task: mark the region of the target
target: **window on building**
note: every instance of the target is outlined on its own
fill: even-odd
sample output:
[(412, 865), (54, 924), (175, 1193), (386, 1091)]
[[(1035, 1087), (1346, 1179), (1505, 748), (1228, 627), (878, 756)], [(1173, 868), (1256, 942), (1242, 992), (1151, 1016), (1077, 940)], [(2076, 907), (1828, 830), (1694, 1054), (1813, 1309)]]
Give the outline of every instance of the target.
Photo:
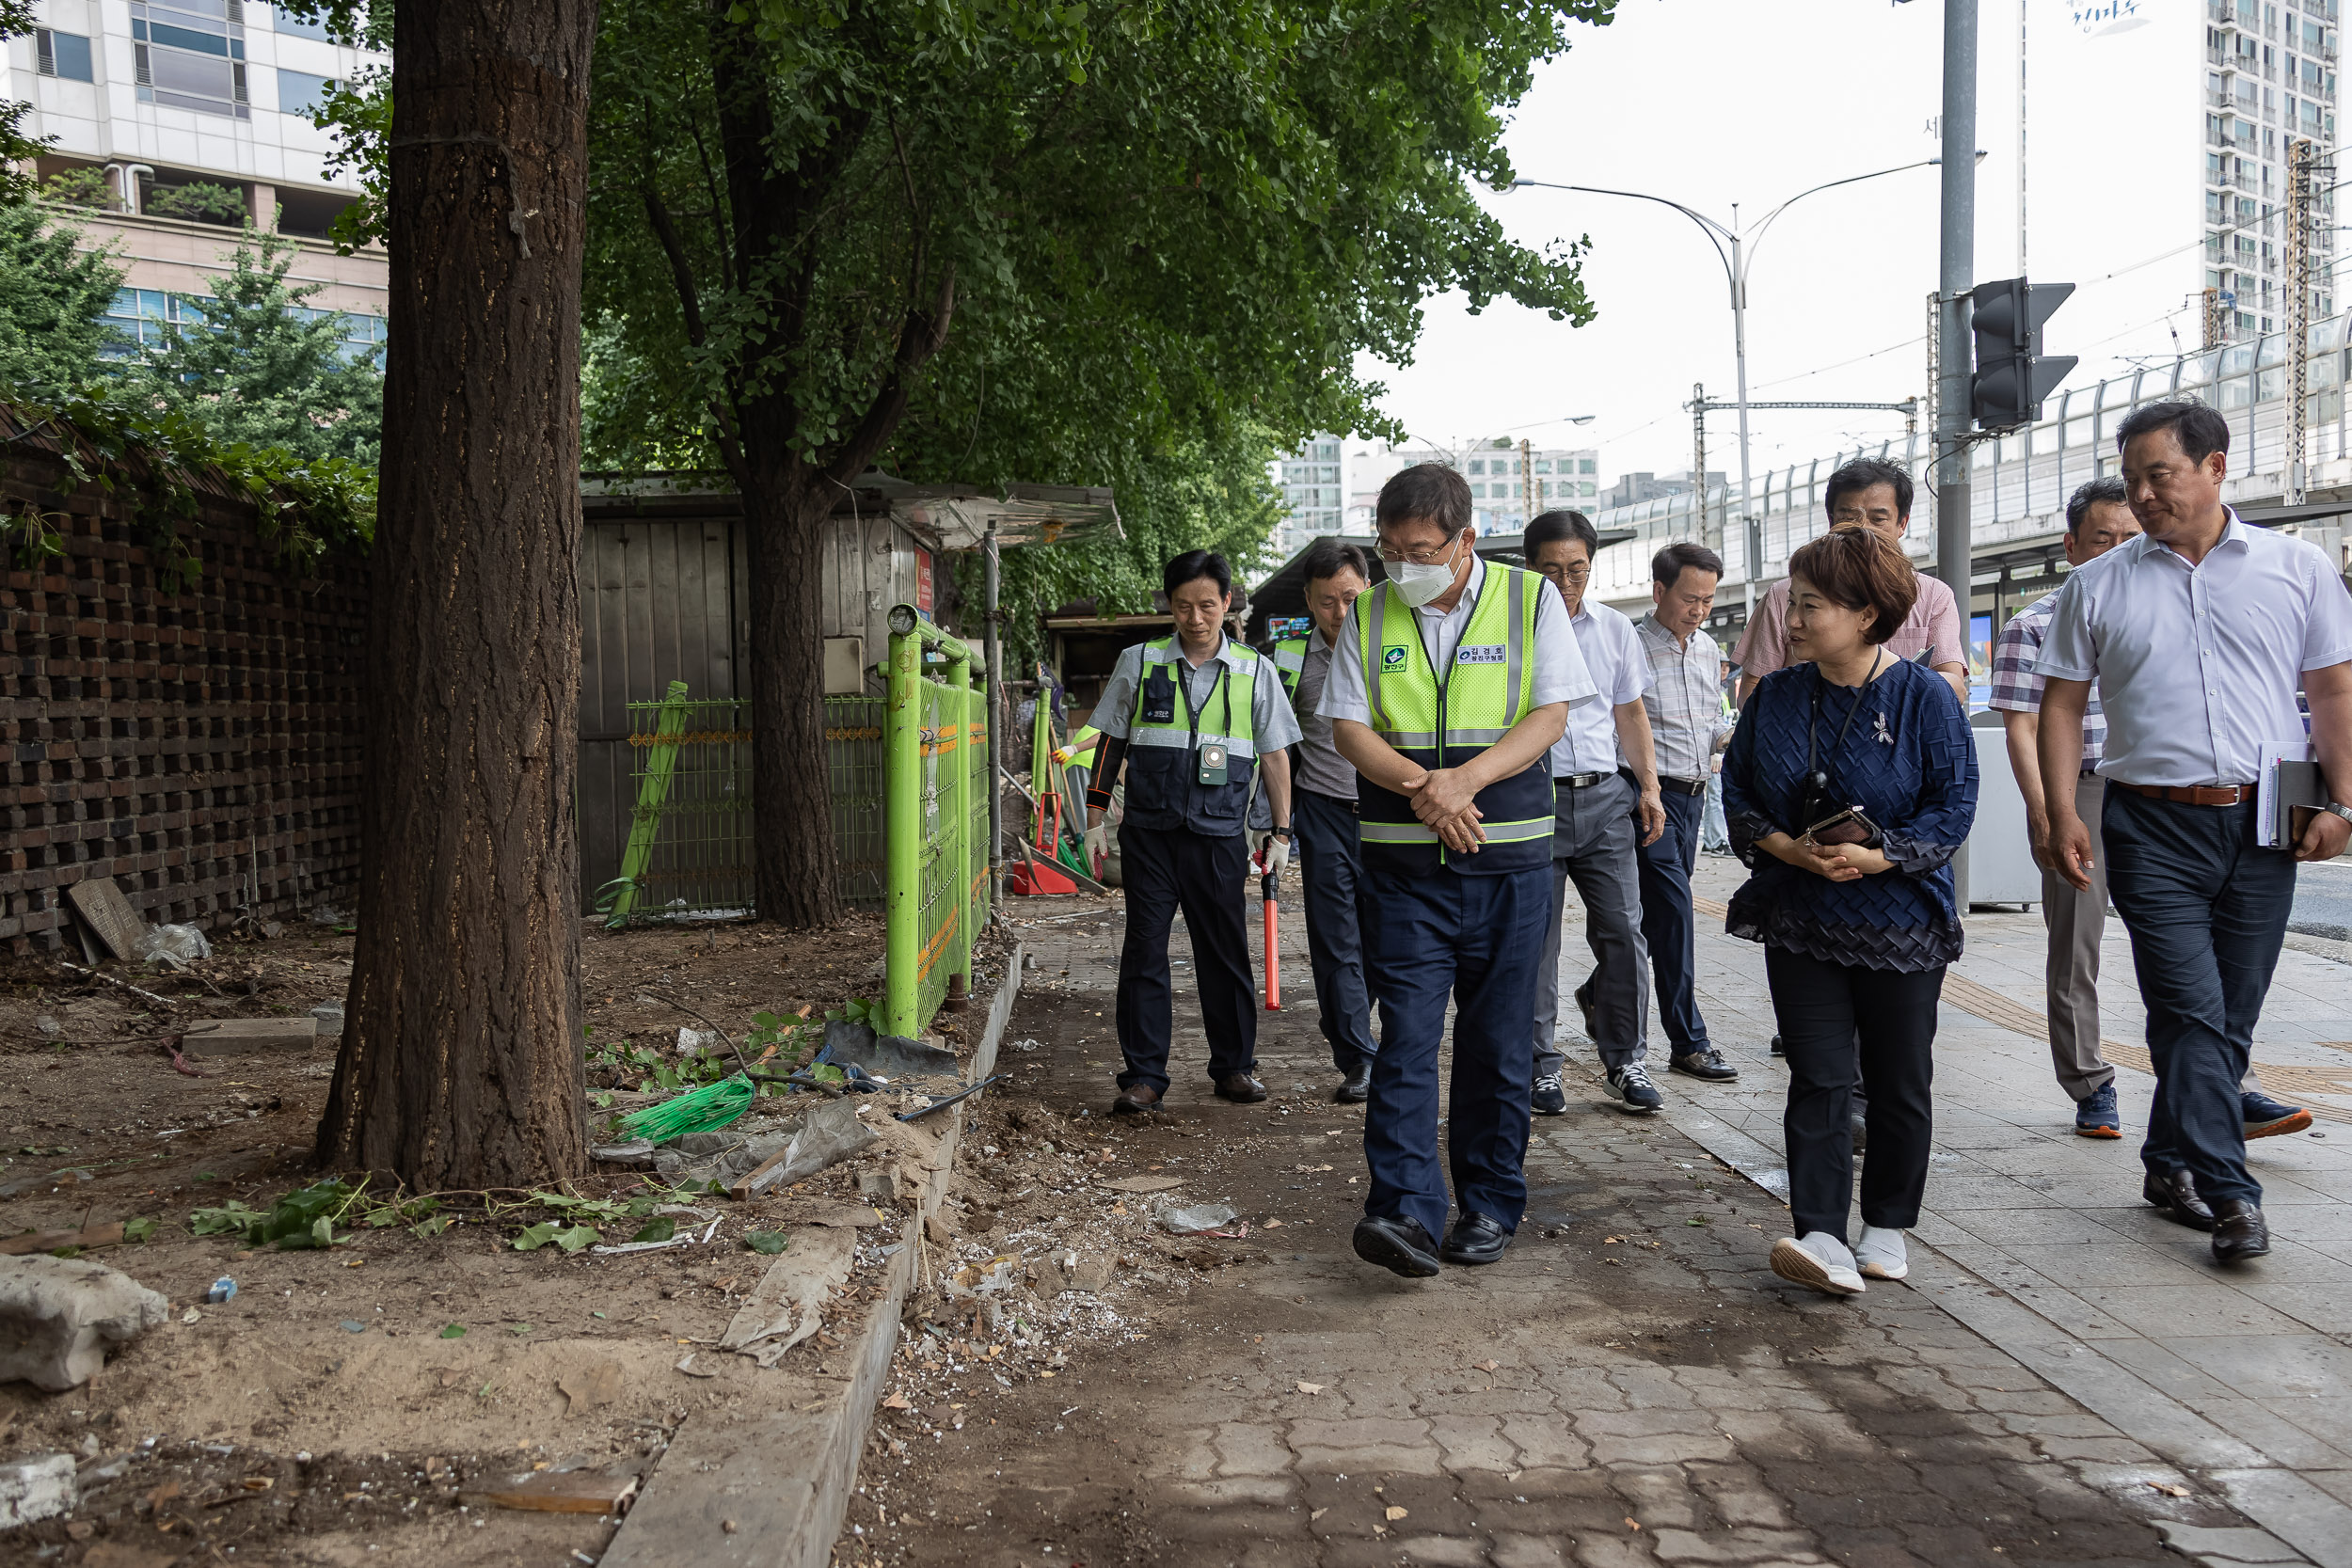
[(281, 7), (273, 7), (273, 30), (282, 33), (325, 40), (330, 39), (323, 20), (294, 17)]
[(39, 74), (90, 83), (94, 79), (91, 40), (87, 36), (44, 28), (36, 29), (37, 67)]
[(332, 78), (278, 68), (276, 73), (278, 80), (278, 107), (281, 113), (310, 117), (322, 105), (332, 84)]
[(1597, 494), (1596, 483), (1586, 483), (1581, 484), (1581, 496), (1589, 499)]
[[(134, 0), (131, 8), (137, 98), (143, 102), (237, 119), (250, 119), (242, 4), (220, 4), (215, 0), (178, 0), (188, 8)], [(212, 5), (212, 15), (199, 14), (197, 8)]]
[(1550, 460), (1545, 459), (1539, 459), (1534, 461), (1534, 471), (1539, 475), (1552, 473), (1552, 465)]
[(1596, 460), (1591, 458), (1580, 459), (1578, 470), (1581, 474), (1592, 474), (1596, 472)]
[(1484, 459), (1471, 459), (1469, 465), (1469, 472), (1472, 474), (1484, 474), (1486, 470), (1486, 464)]

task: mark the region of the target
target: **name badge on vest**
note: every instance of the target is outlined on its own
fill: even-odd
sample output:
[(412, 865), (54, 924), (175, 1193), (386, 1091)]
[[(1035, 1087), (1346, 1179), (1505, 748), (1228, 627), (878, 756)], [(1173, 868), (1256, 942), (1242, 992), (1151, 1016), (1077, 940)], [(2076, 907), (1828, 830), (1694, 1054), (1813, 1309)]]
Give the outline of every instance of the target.
[(1208, 742), (1199, 748), (1199, 781), (1201, 784), (1221, 786), (1228, 783), (1228, 748), (1224, 743)]
[(1456, 651), (1456, 663), (1473, 665), (1499, 665), (1506, 662), (1505, 646), (1499, 644), (1463, 646)]
[(1154, 665), (1143, 687), (1140, 715), (1143, 721), (1152, 723), (1173, 723), (1176, 695), (1174, 684), (1165, 665)]
[(1408, 649), (1403, 645), (1390, 645), (1383, 648), (1382, 660), (1384, 669), (1392, 670), (1400, 670), (1406, 666), (1408, 657)]

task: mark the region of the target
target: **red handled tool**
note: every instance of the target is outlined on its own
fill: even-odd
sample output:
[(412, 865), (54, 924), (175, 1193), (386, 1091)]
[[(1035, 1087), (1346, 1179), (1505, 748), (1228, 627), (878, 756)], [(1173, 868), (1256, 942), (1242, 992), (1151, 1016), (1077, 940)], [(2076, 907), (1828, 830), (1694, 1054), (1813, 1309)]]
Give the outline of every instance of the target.
[(1265, 955), (1265, 982), (1264, 1007), (1269, 1011), (1281, 1009), (1278, 940), (1277, 872), (1267, 868), (1261, 879)]

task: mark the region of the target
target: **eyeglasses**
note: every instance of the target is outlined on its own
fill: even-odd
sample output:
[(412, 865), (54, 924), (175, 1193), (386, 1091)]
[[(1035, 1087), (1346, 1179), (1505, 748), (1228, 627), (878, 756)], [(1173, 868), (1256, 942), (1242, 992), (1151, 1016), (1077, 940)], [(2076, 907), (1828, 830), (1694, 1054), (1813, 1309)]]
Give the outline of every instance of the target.
[(1582, 583), (1589, 579), (1592, 566), (1588, 563), (1566, 567), (1549, 565), (1537, 567), (1536, 571), (1548, 580), (1557, 585), (1567, 583)]
[(1407, 551), (1401, 551), (1383, 546), (1376, 552), (1379, 560), (1387, 564), (1411, 563), (1418, 565), (1437, 564), (1441, 555), (1453, 552), (1457, 547), (1458, 540), (1450, 540), (1444, 545), (1431, 548), (1427, 547)]

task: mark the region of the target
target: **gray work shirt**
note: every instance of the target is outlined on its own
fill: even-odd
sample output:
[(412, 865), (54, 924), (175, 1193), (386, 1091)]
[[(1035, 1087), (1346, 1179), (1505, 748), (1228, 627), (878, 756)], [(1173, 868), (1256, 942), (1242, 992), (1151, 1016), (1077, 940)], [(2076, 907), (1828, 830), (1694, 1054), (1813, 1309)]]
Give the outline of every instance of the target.
[[(1193, 710), (1200, 716), (1202, 733), (1222, 733), (1224, 705), (1232, 691), (1216, 692), (1219, 673), (1226, 668), (1240, 669), (1246, 660), (1256, 657), (1251, 710), (1253, 743), (1258, 755), (1294, 746), (1302, 736), (1272, 660), (1233, 643), (1223, 638), (1216, 653), (1194, 667), (1179, 651), (1178, 663), (1188, 666), (1185, 681)], [(1120, 652), (1089, 721), (1104, 736), (1123, 739), (1128, 736), (1141, 678), (1143, 644), (1136, 644)], [(1178, 719), (1185, 717), (1180, 705)]]
[(1332, 721), (1316, 712), (1331, 665), (1334, 645), (1317, 626), (1309, 641), (1293, 704), (1302, 736), (1295, 753), (1293, 779), (1294, 787), (1333, 799), (1353, 801), (1358, 798), (1358, 774), (1354, 766), (1337, 751), (1332, 739)]
[(1657, 768), (1661, 777), (1703, 783), (1710, 776), (1713, 756), (1728, 736), (1731, 727), (1723, 708), (1720, 647), (1705, 629), (1695, 629), (1685, 643), (1659, 623), (1654, 613), (1645, 615), (1635, 626), (1653, 677), (1645, 696), (1655, 745)]

